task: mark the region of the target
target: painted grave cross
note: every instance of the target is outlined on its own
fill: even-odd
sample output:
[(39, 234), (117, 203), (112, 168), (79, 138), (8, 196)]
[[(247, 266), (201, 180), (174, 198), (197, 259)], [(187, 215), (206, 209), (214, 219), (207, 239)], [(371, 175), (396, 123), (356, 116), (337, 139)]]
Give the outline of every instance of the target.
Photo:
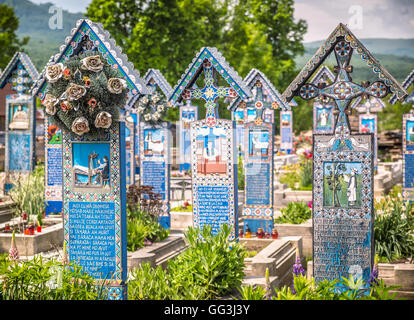
[(184, 171), (184, 175), (187, 175), (187, 170), (191, 170), (191, 138), (190, 136), (191, 122), (198, 120), (198, 107), (191, 105), (191, 100), (187, 100), (185, 105), (180, 106), (180, 118), (179, 148), (179, 155), (180, 153), (179, 162), (179, 166), (180, 172)]
[(5, 168), (6, 176), (4, 189), (6, 193), (12, 186), (12, 181), (17, 180), (17, 176), (23, 173), (28, 173), (33, 170), (35, 163), (35, 123), (36, 125), (35, 112), (36, 106), (34, 97), (28, 93), (33, 82), (35, 82), (38, 76), (38, 72), (27, 54), (19, 52), (17, 52), (6, 67), (0, 77), (0, 89), (2, 89), (9, 83), (11, 83), (11, 89), (16, 92), (6, 96), (5, 107)]
[(378, 137), (378, 118), (376, 113), (382, 110), (385, 106), (384, 102), (380, 99), (372, 96), (366, 99), (361, 96), (354, 100), (356, 101), (352, 104), (351, 109), (355, 108), (359, 114), (359, 133), (374, 133), (374, 166), (375, 170), (377, 169), (378, 159)]
[[(206, 116), (204, 120), (195, 121), (191, 123), (191, 148), (193, 216), (193, 223), (195, 227), (201, 228), (207, 224), (212, 225), (213, 231), (217, 232), (222, 224), (229, 224), (232, 228), (231, 238), (237, 237), (237, 168), (235, 160), (234, 139), (234, 124), (232, 120), (217, 119), (217, 99), (226, 97), (233, 98), (239, 96), (243, 101), (252, 95), (251, 93), (237, 73), (231, 68), (216, 48), (205, 47), (201, 49), (178, 83), (169, 99), (172, 104), (177, 105), (183, 100), (201, 99), (205, 102)], [(216, 82), (216, 75), (220, 75), (229, 85), (229, 87), (218, 86)], [(204, 75), (204, 88), (198, 88), (195, 83), (202, 74)]]
[[(172, 89), (159, 70), (153, 69), (149, 69), (144, 77), (144, 81), (152, 94), (141, 97), (138, 101), (138, 110), (141, 118), (140, 125), (140, 182), (141, 186), (152, 186), (153, 196), (159, 196), (159, 204), (156, 205), (159, 216), (159, 222), (166, 229), (170, 229), (170, 148), (171, 144), (170, 131), (170, 123), (162, 120), (165, 115), (169, 105), (166, 101)], [(152, 195), (146, 194), (143, 196), (148, 199)]]
[[(313, 254), (313, 274), (317, 282), (326, 279), (338, 279), (351, 275), (355, 278), (361, 278), (367, 282), (371, 273), (374, 255), (373, 238), (373, 152), (373, 133), (351, 135), (347, 113), (352, 99), (362, 96), (382, 98), (392, 91), (402, 100), (407, 94), (396, 81), (374, 58), (344, 24), (339, 25), (285, 91), (283, 95), (288, 102), (295, 95), (307, 100), (327, 97), (332, 99), (338, 112), (333, 134), (313, 134), (313, 142)], [(337, 64), (334, 70), (336, 74), (335, 80), (327, 86), (317, 86), (311, 83), (305, 83), (333, 51)], [(350, 62), (353, 52), (358, 53), (379, 78), (371, 84), (366, 81), (359, 84), (352, 81), (350, 75), (353, 70)]]
[(273, 215), (274, 211), (273, 194), (273, 165), (274, 143), (274, 114), (275, 110), (287, 111), (291, 108), (283, 99), (280, 94), (264, 74), (256, 69), (252, 69), (246, 77), (244, 81), (255, 96), (246, 101), (236, 98), (229, 107), (229, 109), (244, 110), (250, 111), (252, 116), (248, 116), (244, 125), (244, 155), (245, 191), (243, 209), (244, 234), (248, 226), (251, 232), (261, 233), (259, 229), (270, 234), (273, 228)]
[[(335, 109), (331, 98), (321, 95), (315, 99), (313, 106), (313, 133), (331, 133), (332, 135), (335, 123), (334, 118), (334, 113)], [(322, 66), (312, 80), (311, 83), (321, 88), (328, 86), (330, 82), (331, 83), (335, 81), (335, 76), (327, 66)]]
[(64, 240), (69, 260), (74, 262), (95, 279), (97, 284), (103, 285), (109, 299), (126, 299), (127, 287), (126, 173), (125, 164), (126, 151), (125, 122), (120, 115), (134, 96), (147, 93), (147, 89), (139, 74), (101, 24), (85, 19), (80, 19), (61, 48), (59, 53), (52, 57), (31, 90), (41, 99), (50, 120), (61, 130), (62, 140), (62, 179)]

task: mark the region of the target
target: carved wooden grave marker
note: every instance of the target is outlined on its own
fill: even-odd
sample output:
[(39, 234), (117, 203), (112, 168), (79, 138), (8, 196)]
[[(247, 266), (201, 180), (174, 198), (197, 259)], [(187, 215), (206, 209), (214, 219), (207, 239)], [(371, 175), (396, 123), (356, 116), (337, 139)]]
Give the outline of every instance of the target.
[(33, 170), (35, 163), (35, 123), (36, 125), (35, 112), (36, 106), (34, 97), (28, 93), (32, 83), (38, 78), (38, 72), (26, 53), (17, 52), (6, 67), (0, 77), (0, 89), (3, 89), (8, 83), (12, 83), (12, 89), (16, 92), (6, 96), (5, 111), (5, 170), (6, 174), (5, 189), (6, 194), (11, 189), (13, 182), (17, 180), (17, 176), (22, 173), (28, 173)]
[[(403, 178), (402, 185), (402, 195), (405, 200), (414, 201), (414, 109), (412, 109), (410, 113), (403, 114), (402, 125), (402, 167), (403, 171), (402, 174)], [(406, 78), (402, 84), (403, 89), (408, 89), (414, 82), (414, 69)], [(410, 104), (414, 107), (414, 90), (404, 99), (403, 104)], [(397, 101), (398, 95), (393, 95), (390, 99), (390, 103), (393, 104)]]
[[(243, 101), (252, 95), (251, 93), (237, 73), (231, 68), (216, 48), (204, 47), (199, 52), (178, 83), (169, 99), (172, 105), (177, 105), (182, 100), (202, 99), (205, 103), (206, 109), (206, 118), (191, 123), (192, 180), (193, 216), (193, 223), (195, 227), (201, 228), (208, 223), (212, 226), (213, 232), (217, 232), (222, 224), (229, 224), (232, 228), (231, 238), (237, 237), (238, 224), (237, 217), (237, 168), (235, 156), (234, 131), (234, 124), (232, 120), (217, 119), (217, 100), (224, 97), (233, 98), (239, 96)], [(216, 80), (218, 74), (228, 83), (228, 87), (218, 86)], [(204, 87), (199, 87), (194, 84), (202, 73), (204, 74)]]
[(186, 104), (180, 107), (180, 121), (179, 144), (179, 164), (180, 172), (190, 170), (191, 168), (191, 137), (190, 135), (191, 123), (198, 120), (198, 107), (191, 105), (190, 101), (186, 101)]
[(153, 69), (149, 69), (143, 79), (151, 91), (151, 95), (141, 97), (138, 101), (138, 108), (141, 120), (140, 127), (140, 184), (143, 186), (153, 186), (153, 192), (161, 195), (159, 210), (159, 222), (166, 229), (170, 229), (170, 180), (171, 152), (170, 123), (161, 121), (167, 110), (168, 103), (166, 101), (172, 89), (159, 70)]
[(293, 148), (293, 114), (291, 110), (282, 111), (280, 113), (280, 133), (281, 139), (280, 150), (286, 153), (290, 154)]
[[(127, 256), (126, 237), (126, 216), (125, 123), (120, 120), (119, 108), (123, 108), (135, 95), (146, 93), (146, 87), (132, 65), (103, 28), (101, 24), (80, 19), (58, 54), (52, 57), (42, 74), (32, 88), (32, 93), (40, 97), (50, 117), (62, 131), (63, 163), (63, 203), (64, 239), (69, 259), (79, 265), (96, 279), (98, 283), (104, 283), (109, 299), (126, 299)], [(68, 86), (61, 95), (59, 87), (54, 84), (63, 77), (69, 80)], [(99, 99), (95, 99), (96, 90), (92, 83), (100, 87), (104, 93)], [(115, 109), (108, 109), (108, 105)], [(95, 120), (88, 120), (89, 116)]]
[[(319, 96), (332, 98), (339, 112), (333, 134), (313, 134), (313, 169), (313, 274), (316, 281), (345, 277), (352, 273), (354, 278), (361, 278), (367, 282), (371, 273), (374, 255), (373, 236), (373, 224), (374, 220), (373, 203), (373, 133), (351, 135), (347, 116), (348, 108), (352, 100), (360, 96), (383, 98), (391, 91), (401, 99), (407, 94), (390, 74), (381, 66), (355, 37), (346, 26), (340, 24), (285, 91), (283, 95), (288, 101), (295, 95), (308, 100)], [(335, 82), (325, 87), (319, 87), (307, 82), (311, 76), (333, 51), (337, 64)], [(350, 77), (352, 70), (350, 59), (355, 50), (372, 68), (379, 79), (371, 84), (364, 82), (360, 85), (353, 82)]]
[(256, 232), (260, 228), (271, 233), (273, 226), (273, 215), (274, 211), (273, 194), (274, 189), (273, 182), (274, 126), (274, 113), (276, 109), (285, 110), (290, 110), (290, 106), (284, 101), (279, 93), (263, 73), (253, 68), (244, 80), (244, 81), (255, 97), (249, 99), (245, 102), (238, 98), (233, 101), (229, 108), (239, 110), (252, 111), (253, 117), (248, 117), (245, 124), (244, 135), (244, 153), (245, 192), (243, 210), (244, 233), (248, 226), (252, 232)]
[(125, 162), (126, 170), (126, 181), (127, 185), (135, 184), (136, 165), (135, 158), (135, 143), (136, 135), (134, 118), (128, 112), (124, 120), (125, 122), (125, 134), (126, 144), (125, 142), (126, 156)]
[[(332, 134), (335, 125), (334, 112), (335, 108), (332, 99), (328, 98), (321, 99), (317, 97), (313, 105), (313, 133), (327, 133)], [(335, 77), (328, 67), (322, 66), (316, 74), (312, 80), (311, 83), (319, 87), (324, 87), (335, 81)]]
[(235, 136), (237, 155), (239, 157), (244, 157), (244, 138), (245, 124), (247, 116), (247, 110), (243, 107), (239, 107), (241, 108), (237, 108), (231, 113), (232, 115), (232, 120), (235, 121)]
[(374, 168), (377, 169), (378, 157), (378, 118), (376, 113), (382, 110), (385, 106), (384, 102), (380, 99), (375, 97), (371, 97), (363, 103), (362, 97), (358, 97), (350, 108), (356, 108), (359, 113), (359, 132), (362, 133), (368, 132), (374, 134)]

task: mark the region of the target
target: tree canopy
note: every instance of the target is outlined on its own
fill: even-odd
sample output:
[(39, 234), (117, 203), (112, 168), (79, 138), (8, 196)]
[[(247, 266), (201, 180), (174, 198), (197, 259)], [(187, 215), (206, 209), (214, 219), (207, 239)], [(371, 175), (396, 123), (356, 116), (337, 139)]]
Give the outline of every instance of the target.
[[(217, 47), (223, 54), (231, 66), (244, 78), (253, 67), (263, 71), (281, 92), (296, 75), (294, 57), (304, 52), (302, 41), (307, 28), (306, 22), (302, 20), (294, 21), (293, 12), (293, 0), (155, 0), (151, 1), (133, 0), (92, 0), (87, 10), (86, 16), (94, 21), (102, 23), (141, 73), (145, 73), (148, 68), (158, 68), (170, 83), (174, 86), (199, 49), (204, 46)], [(221, 116), (228, 117), (228, 111), (220, 107), (219, 112)], [(171, 120), (176, 120), (173, 114)]]
[(3, 4), (0, 4), (0, 13), (1, 11), (0, 20), (0, 68), (4, 69), (17, 51), (23, 51), (22, 48), (29, 40), (28, 36), (21, 40), (19, 40), (16, 34), (19, 25), (19, 21), (15, 14), (13, 8)]

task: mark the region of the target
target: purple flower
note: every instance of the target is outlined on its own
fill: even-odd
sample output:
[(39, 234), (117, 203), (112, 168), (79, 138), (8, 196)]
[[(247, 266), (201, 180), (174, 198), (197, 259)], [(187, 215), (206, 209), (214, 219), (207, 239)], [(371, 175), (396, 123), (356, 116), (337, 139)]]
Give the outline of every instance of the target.
[(293, 278), (292, 293), (295, 294), (296, 294), (296, 292), (294, 288), (294, 278), (300, 275), (305, 276), (305, 271), (302, 266), (298, 250), (296, 252), (296, 261), (294, 265), (293, 266)]
[(302, 266), (299, 255), (296, 255), (296, 261), (294, 265), (293, 266), (293, 272), (295, 276), (299, 276), (301, 274), (303, 276), (305, 275), (305, 271)]
[(374, 264), (373, 269), (370, 275), (369, 282), (370, 287), (373, 287), (374, 285), (378, 285), (378, 274), (379, 276), (378, 268), (376, 264)]

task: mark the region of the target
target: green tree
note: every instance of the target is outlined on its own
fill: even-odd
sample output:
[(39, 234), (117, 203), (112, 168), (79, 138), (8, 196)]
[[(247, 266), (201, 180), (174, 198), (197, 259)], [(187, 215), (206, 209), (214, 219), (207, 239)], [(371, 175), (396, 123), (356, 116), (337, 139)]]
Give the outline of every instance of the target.
[[(204, 46), (217, 47), (223, 54), (228, 62), (243, 78), (253, 67), (263, 71), (281, 92), (296, 75), (294, 57), (305, 52), (302, 42), (307, 26), (305, 21), (301, 20), (295, 22), (293, 18), (293, 0), (168, 0), (139, 1), (131, 0), (92, 0), (86, 14), (91, 20), (102, 23), (115, 39), (142, 75), (149, 68), (157, 68), (162, 72), (171, 85), (175, 85), (199, 49)], [(229, 118), (230, 114), (221, 100), (219, 110), (220, 117)], [(174, 121), (178, 119), (178, 110), (174, 109), (168, 111), (167, 120)], [(204, 112), (203, 103), (197, 103), (200, 107), (200, 118)]]
[(16, 51), (23, 51), (22, 47), (28, 43), (29, 39), (30, 38), (26, 37), (21, 40), (19, 40), (16, 34), (19, 24), (19, 19), (15, 16), (13, 8), (3, 4), (0, 4), (0, 13), (1, 11), (0, 20), (0, 68), (4, 69)]
[(294, 14), (293, 0), (235, 0), (233, 4), (232, 14), (229, 18), (229, 28), (225, 33), (222, 47), (230, 64), (234, 66), (240, 74), (244, 76), (254, 67), (264, 72), (280, 92), (293, 80), (297, 73), (294, 56), (304, 53), (303, 36), (308, 28), (305, 20), (294, 21), (293, 12)]

